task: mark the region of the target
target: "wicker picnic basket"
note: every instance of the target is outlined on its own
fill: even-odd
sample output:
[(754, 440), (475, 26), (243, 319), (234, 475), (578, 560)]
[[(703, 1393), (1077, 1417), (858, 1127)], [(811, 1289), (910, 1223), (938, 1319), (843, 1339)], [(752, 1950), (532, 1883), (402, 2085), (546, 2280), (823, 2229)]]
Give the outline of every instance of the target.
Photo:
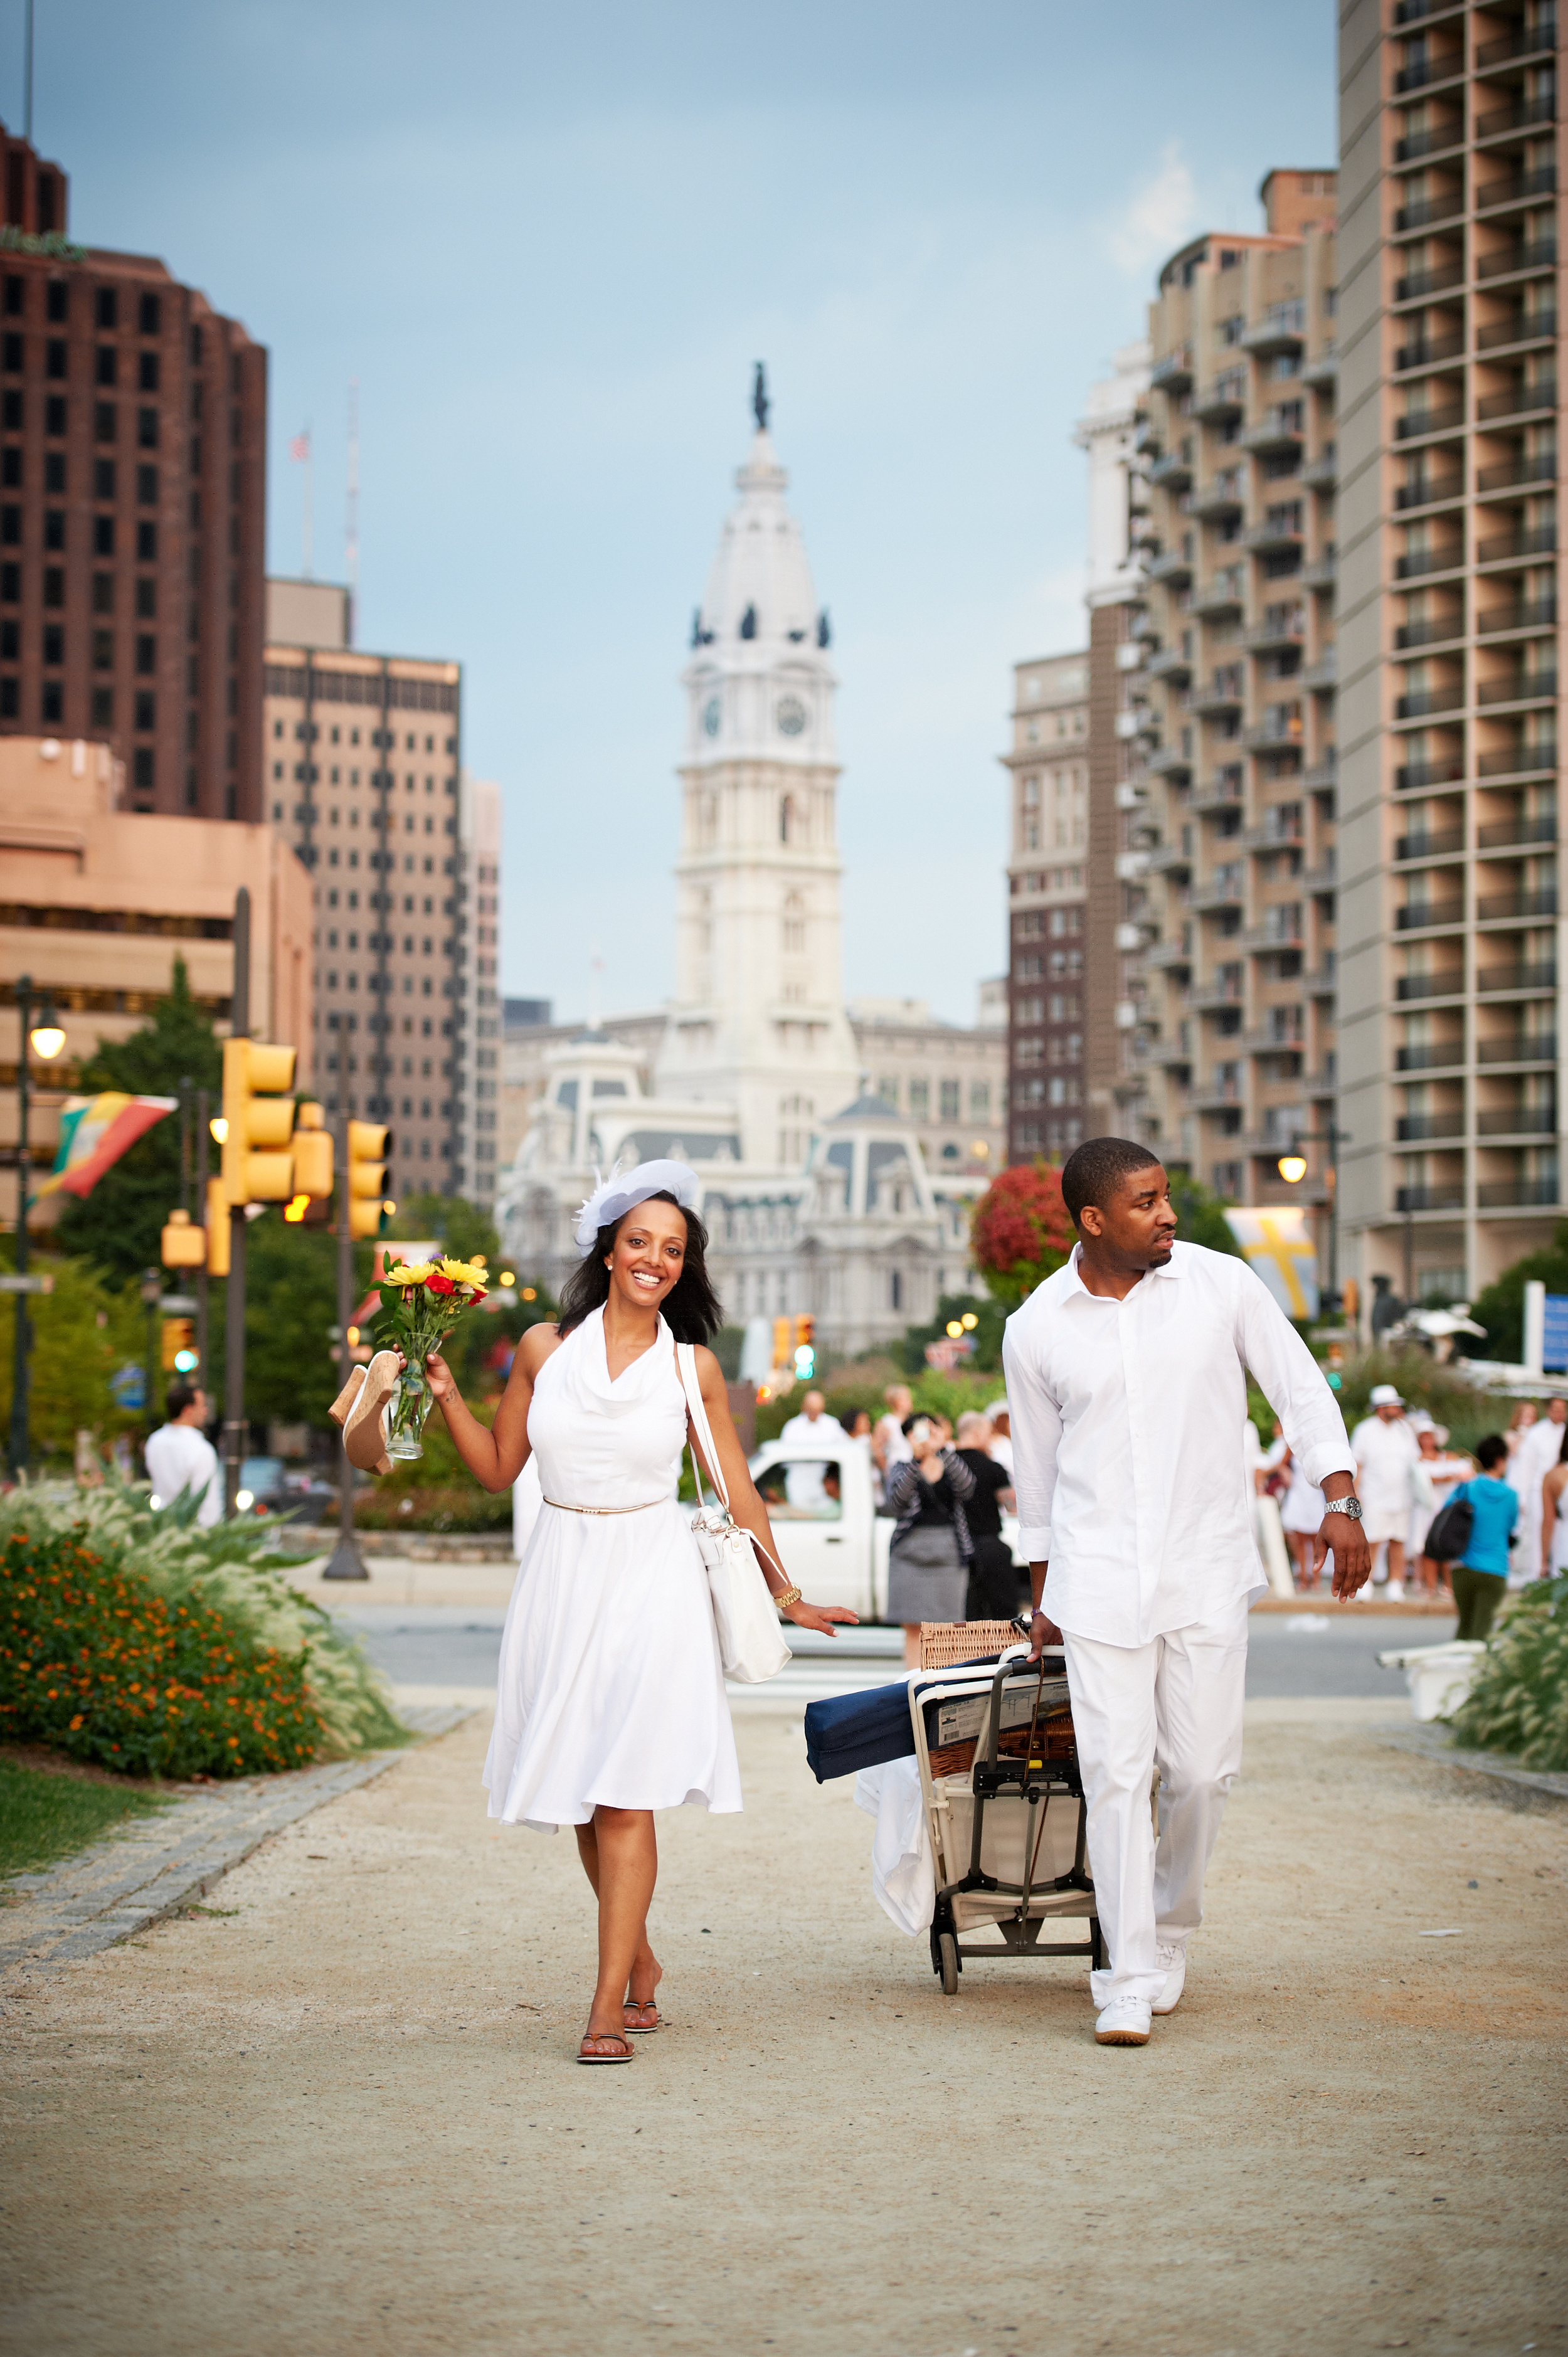
[[(921, 1622), (921, 1670), (938, 1670), (1000, 1653), (1006, 1646), (1018, 1642), (1019, 1631), (1012, 1621)], [(1077, 1760), (1070, 1707), (1058, 1707), (1043, 1716), (1035, 1727), (1032, 1755), (1040, 1760)], [(977, 1742), (971, 1738), (929, 1749), (930, 1772), (934, 1777), (966, 1774), (972, 1767)], [(997, 1749), (1005, 1756), (1022, 1756), (1030, 1730), (1025, 1727), (1003, 1729)]]
[(945, 1669), (956, 1663), (971, 1662), (999, 1654), (1004, 1648), (1020, 1641), (1020, 1630), (1010, 1620), (979, 1620), (972, 1622), (923, 1621), (920, 1625), (920, 1668), (924, 1671)]

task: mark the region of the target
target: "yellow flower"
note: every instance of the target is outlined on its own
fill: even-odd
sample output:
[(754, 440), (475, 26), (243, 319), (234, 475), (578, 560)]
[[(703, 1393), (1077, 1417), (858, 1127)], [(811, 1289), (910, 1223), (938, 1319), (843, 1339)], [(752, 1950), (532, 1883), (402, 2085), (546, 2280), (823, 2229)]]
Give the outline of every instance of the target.
[(488, 1272), (473, 1265), (450, 1258), (444, 1257), (439, 1264), (440, 1272), (453, 1281), (481, 1290), (488, 1290)]
[(406, 1288), (424, 1283), (435, 1271), (435, 1264), (422, 1263), (411, 1265), (403, 1264), (385, 1269), (382, 1281), (388, 1284)]

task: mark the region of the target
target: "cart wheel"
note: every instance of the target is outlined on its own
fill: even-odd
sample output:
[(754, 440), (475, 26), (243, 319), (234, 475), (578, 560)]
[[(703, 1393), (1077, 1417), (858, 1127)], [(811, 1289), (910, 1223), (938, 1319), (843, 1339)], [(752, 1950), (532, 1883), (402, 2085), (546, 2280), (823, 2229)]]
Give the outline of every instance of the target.
[(960, 1969), (956, 1942), (952, 1934), (945, 1932), (940, 1935), (939, 1946), (941, 1984), (943, 1994), (949, 1996), (956, 1994)]

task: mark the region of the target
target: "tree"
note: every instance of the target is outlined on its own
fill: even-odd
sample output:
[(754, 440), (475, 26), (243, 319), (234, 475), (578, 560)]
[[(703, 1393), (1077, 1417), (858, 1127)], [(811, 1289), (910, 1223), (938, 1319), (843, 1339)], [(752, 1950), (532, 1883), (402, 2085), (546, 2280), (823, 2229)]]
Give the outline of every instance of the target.
[(947, 1295), (939, 1303), (934, 1318), (928, 1324), (908, 1328), (895, 1352), (906, 1372), (914, 1376), (927, 1372), (926, 1345), (946, 1337), (948, 1324), (972, 1315), (977, 1320), (969, 1336), (974, 1344), (974, 1355), (959, 1362), (963, 1369), (980, 1372), (999, 1371), (1005, 1311), (998, 1299), (967, 1295)]
[(1168, 1170), (1171, 1200), (1178, 1215), (1177, 1240), (1240, 1257), (1244, 1257), (1226, 1220), (1223, 1199), (1182, 1167)]
[(499, 1275), (501, 1249), (498, 1232), (489, 1212), (461, 1195), (446, 1195), (426, 1190), (412, 1194), (403, 1200), (384, 1231), (391, 1237), (406, 1241), (437, 1240), (446, 1256), (470, 1262), (476, 1254), (482, 1255), (493, 1277)]
[(1065, 1263), (1074, 1242), (1074, 1231), (1062, 1199), (1059, 1170), (1038, 1159), (1032, 1164), (1015, 1166), (1000, 1173), (975, 1207), (972, 1228), (973, 1258), (994, 1298), (1014, 1308), (1040, 1282)]
[[(29, 1312), (33, 1338), (29, 1363), (29, 1430), (34, 1457), (71, 1458), (77, 1431), (92, 1430), (100, 1444), (143, 1420), (117, 1405), (111, 1388), (112, 1376), (125, 1363), (142, 1364), (145, 1348), (145, 1313), (134, 1291), (113, 1292), (88, 1262), (50, 1256), (43, 1265), (54, 1278), (52, 1292), (30, 1298)], [(16, 1297), (0, 1312), (0, 1428), (7, 1425), (11, 1409)], [(5, 1263), (12, 1266), (15, 1254), (7, 1243)]]
[(1541, 1280), (1551, 1293), (1568, 1293), (1568, 1221), (1558, 1224), (1552, 1243), (1516, 1261), (1478, 1295), (1471, 1306), (1471, 1316), (1487, 1330), (1486, 1345), (1477, 1345), (1476, 1355), (1493, 1357), (1517, 1364), (1521, 1361), (1523, 1349), (1523, 1297), (1527, 1281)]
[[(62, 1250), (90, 1261), (115, 1285), (123, 1285), (159, 1262), (161, 1229), (179, 1200), (179, 1120), (172, 1115), (155, 1124), (102, 1178), (84, 1201), (68, 1194), (55, 1232)], [(209, 1019), (191, 996), (186, 963), (176, 957), (169, 993), (156, 1003), (151, 1019), (123, 1042), (103, 1041), (81, 1070), (81, 1092), (124, 1091), (132, 1094), (177, 1096), (183, 1079), (212, 1092), (215, 1113), (221, 1086), (221, 1049)], [(205, 1208), (193, 1203), (193, 1217), (201, 1219)]]

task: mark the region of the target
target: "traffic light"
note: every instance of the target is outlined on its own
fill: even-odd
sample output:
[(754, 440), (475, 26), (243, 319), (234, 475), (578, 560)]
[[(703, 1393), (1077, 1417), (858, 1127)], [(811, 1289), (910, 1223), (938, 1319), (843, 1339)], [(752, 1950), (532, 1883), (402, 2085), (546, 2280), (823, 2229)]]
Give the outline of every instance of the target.
[(348, 1205), (350, 1236), (357, 1240), (374, 1238), (379, 1232), (382, 1215), (386, 1162), (392, 1145), (392, 1132), (388, 1126), (351, 1119), (348, 1125), (348, 1165), (344, 1177)]
[(207, 1237), (202, 1228), (192, 1223), (187, 1211), (176, 1209), (161, 1232), (160, 1260), (165, 1268), (201, 1268), (207, 1261)]
[(207, 1192), (206, 1255), (208, 1275), (214, 1277), (228, 1277), (231, 1266), (231, 1237), (229, 1211), (221, 1178), (209, 1178)]
[(186, 1372), (196, 1366), (194, 1321), (188, 1318), (167, 1318), (163, 1320), (161, 1362), (165, 1372)]
[(814, 1335), (814, 1317), (807, 1314), (799, 1316), (794, 1319), (794, 1339), (793, 1365), (797, 1379), (807, 1381), (814, 1374), (815, 1365)]
[(790, 1365), (792, 1350), (792, 1321), (787, 1317), (778, 1317), (773, 1321), (772, 1363), (775, 1368), (782, 1369)]
[(334, 1178), (333, 1140), (321, 1104), (314, 1101), (303, 1101), (296, 1106), (293, 1139), (293, 1190), (295, 1197), (304, 1196), (317, 1202), (328, 1200), (333, 1193)]
[(221, 1178), (224, 1196), (231, 1208), (256, 1201), (288, 1201), (294, 1193), (292, 1136), (295, 1116), (292, 1090), (296, 1050), (239, 1038), (223, 1042), (223, 1117), (226, 1126), (221, 1146)]

